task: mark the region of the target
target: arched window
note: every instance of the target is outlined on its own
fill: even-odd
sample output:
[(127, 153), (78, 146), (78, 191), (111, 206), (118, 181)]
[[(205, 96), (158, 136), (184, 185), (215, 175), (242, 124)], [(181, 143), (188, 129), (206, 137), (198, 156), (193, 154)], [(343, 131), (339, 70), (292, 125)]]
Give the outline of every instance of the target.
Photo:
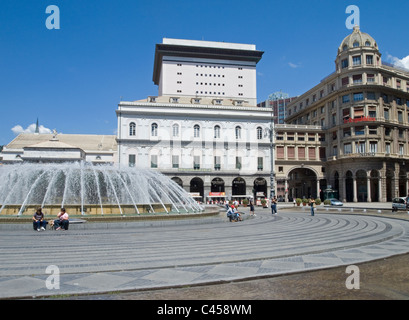
[(365, 46), (371, 46), (371, 45), (370, 41), (366, 41), (365, 44)]
[(237, 139), (241, 139), (241, 128), (240, 126), (236, 126), (235, 131), (236, 140)]
[(158, 127), (157, 123), (153, 123), (151, 126), (151, 136), (156, 137), (158, 134)]
[(135, 136), (136, 134), (136, 124), (133, 122), (131, 122), (129, 126), (129, 135), (131, 136)]
[(173, 137), (179, 137), (179, 126), (178, 124), (174, 124), (172, 127)]
[(218, 125), (217, 124), (214, 128), (214, 137), (215, 139), (220, 138), (220, 126)]
[(257, 127), (257, 139), (260, 140), (262, 139), (262, 133), (263, 131), (261, 127)]
[(355, 48), (359, 47), (359, 42), (357, 41), (353, 43), (353, 47)]
[(196, 124), (194, 127), (194, 137), (196, 138), (200, 137), (200, 126)]

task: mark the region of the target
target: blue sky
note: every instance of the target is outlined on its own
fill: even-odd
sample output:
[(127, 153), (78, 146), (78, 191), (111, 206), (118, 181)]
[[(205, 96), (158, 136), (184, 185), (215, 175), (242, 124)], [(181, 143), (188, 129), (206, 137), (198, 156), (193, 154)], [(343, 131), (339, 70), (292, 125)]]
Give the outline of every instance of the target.
[[(300, 1), (296, 0), (279, 1), (271, 0), (209, 0), (203, 1), (185, 0), (0, 0), (0, 9), (0, 145), (7, 144), (16, 136), (17, 129), (26, 130), (38, 120), (44, 128), (64, 133), (97, 134), (115, 134), (117, 126), (116, 109), (120, 100), (138, 100), (157, 93), (157, 88), (152, 81), (154, 51), (156, 43), (161, 43), (164, 37), (186, 39), (255, 44), (257, 49), (265, 52), (257, 67), (257, 80), (258, 102), (266, 100), (270, 93), (281, 90), (293, 96), (302, 94), (335, 70), (334, 62), (339, 44), (351, 31), (346, 28), (345, 22), (349, 15), (345, 12), (348, 5), (356, 5), (360, 10), (360, 22), (361, 30), (368, 33), (377, 41), (384, 61), (391, 62), (397, 60), (408, 63), (409, 49), (408, 15), (409, 1), (327, 0)], [(57, 5), (60, 11), (60, 30), (50, 30), (46, 28), (47, 13), (46, 8), (50, 5)]]

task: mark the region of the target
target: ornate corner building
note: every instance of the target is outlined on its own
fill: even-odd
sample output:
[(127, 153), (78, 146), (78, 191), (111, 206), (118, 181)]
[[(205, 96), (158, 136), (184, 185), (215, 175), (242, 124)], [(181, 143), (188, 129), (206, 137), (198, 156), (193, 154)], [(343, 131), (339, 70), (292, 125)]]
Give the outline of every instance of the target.
[(395, 197), (408, 195), (409, 186), (408, 181), (409, 160), (409, 70), (396, 68), (382, 61), (378, 45), (372, 37), (355, 27), (352, 33), (345, 38), (339, 47), (335, 62), (335, 72), (326, 77), (317, 85), (287, 105), (286, 125), (276, 125), (276, 167), (279, 192), (284, 190), (286, 197), (319, 196), (327, 187), (337, 191), (340, 199), (349, 202), (378, 202), (390, 201)]

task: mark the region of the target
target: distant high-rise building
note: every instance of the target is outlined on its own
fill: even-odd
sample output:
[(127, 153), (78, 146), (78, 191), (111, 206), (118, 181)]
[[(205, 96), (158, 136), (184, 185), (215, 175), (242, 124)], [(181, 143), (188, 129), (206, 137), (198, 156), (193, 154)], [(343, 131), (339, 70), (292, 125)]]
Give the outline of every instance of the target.
[(286, 107), (289, 103), (297, 98), (298, 97), (290, 97), (289, 94), (281, 92), (277, 92), (270, 94), (267, 100), (262, 102), (257, 105), (259, 107), (264, 107), (273, 108), (273, 113), (275, 117), (274, 119), (274, 123), (277, 124), (284, 124), (284, 121), (287, 115), (286, 114)]

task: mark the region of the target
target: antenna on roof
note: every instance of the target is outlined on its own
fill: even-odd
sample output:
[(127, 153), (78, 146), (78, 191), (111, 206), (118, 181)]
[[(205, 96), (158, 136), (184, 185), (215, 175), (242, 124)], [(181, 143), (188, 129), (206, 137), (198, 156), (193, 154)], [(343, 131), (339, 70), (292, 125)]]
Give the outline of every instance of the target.
[(37, 134), (39, 134), (39, 122), (37, 117), (35, 132)]

